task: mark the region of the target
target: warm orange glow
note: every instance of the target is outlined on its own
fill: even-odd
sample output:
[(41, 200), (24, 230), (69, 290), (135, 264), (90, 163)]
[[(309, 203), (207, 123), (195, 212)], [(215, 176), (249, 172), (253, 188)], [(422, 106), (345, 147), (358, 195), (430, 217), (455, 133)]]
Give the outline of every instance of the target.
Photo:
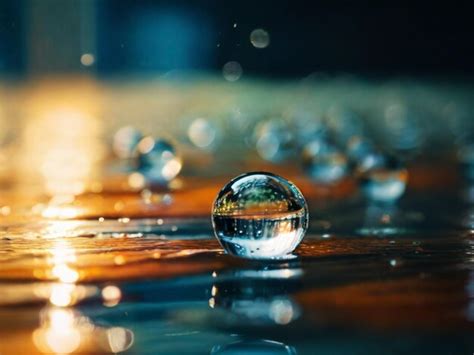
[(82, 193), (96, 175), (97, 163), (104, 157), (105, 148), (101, 138), (102, 124), (98, 117), (99, 111), (99, 96), (95, 93), (96, 89), (92, 83), (79, 81), (73, 86), (67, 83), (63, 86), (59, 83), (51, 84), (44, 82), (30, 92), (26, 105), (26, 122), (21, 147), (22, 151), (20, 155), (22, 159), (19, 167), (22, 174), (31, 180), (38, 178), (42, 180), (47, 192), (53, 195), (62, 194), (71, 194), (76, 195)]
[(54, 266), (52, 270), (52, 275), (58, 279), (60, 281), (66, 283), (73, 283), (77, 281), (79, 277), (79, 275), (77, 271), (71, 268), (64, 264), (61, 264)]
[(118, 304), (120, 301), (122, 295), (121, 291), (118, 287), (111, 285), (104, 287), (102, 291), (102, 296), (104, 301), (104, 305), (108, 307), (112, 307)]
[(34, 331), (33, 336), (33, 341), (39, 350), (44, 353), (52, 353), (68, 354), (77, 350), (81, 343), (81, 333), (76, 327), (74, 314), (71, 310), (61, 309), (52, 309), (47, 312), (47, 318), (42, 327)]
[(60, 307), (66, 307), (72, 304), (72, 294), (74, 287), (73, 285), (65, 285), (59, 284), (61, 285), (57, 285), (53, 286), (51, 290), (50, 301), (53, 305)]

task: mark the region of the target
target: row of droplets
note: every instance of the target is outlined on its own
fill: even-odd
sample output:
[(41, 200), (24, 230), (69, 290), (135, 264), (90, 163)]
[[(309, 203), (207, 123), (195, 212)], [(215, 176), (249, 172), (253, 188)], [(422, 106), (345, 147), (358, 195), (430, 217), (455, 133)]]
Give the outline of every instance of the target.
[[(350, 115), (346, 112), (335, 120), (324, 121), (316, 119), (290, 122), (276, 118), (262, 121), (256, 124), (250, 137), (242, 137), (246, 144), (252, 145), (255, 152), (263, 159), (272, 163), (284, 163), (297, 157), (305, 173), (314, 181), (320, 184), (335, 184), (352, 174), (359, 182), (366, 196), (372, 200), (385, 202), (397, 200), (404, 192), (408, 176), (403, 161), (409, 154), (395, 156), (382, 151), (364, 134), (361, 123), (357, 117)], [(149, 182), (164, 185), (174, 179), (180, 172), (183, 165), (181, 157), (172, 141), (144, 136), (137, 128), (126, 126), (119, 129), (114, 136), (113, 149), (117, 157), (131, 161), (131, 166)], [(197, 149), (209, 150), (216, 140), (217, 132), (216, 127), (210, 122), (202, 118), (198, 118), (190, 123), (187, 132), (188, 141)]]

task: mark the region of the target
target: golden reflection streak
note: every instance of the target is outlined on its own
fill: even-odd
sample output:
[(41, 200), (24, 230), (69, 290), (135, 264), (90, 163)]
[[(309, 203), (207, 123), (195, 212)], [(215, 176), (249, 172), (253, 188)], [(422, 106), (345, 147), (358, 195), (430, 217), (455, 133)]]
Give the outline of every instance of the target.
[(115, 327), (105, 328), (94, 325), (90, 319), (76, 310), (65, 308), (48, 307), (43, 310), (41, 314), (41, 322), (40, 327), (33, 331), (32, 336), (33, 341), (37, 349), (41, 352), (47, 354), (55, 353), (58, 354), (68, 354), (76, 352), (83, 353), (117, 353), (125, 351), (131, 348), (134, 342), (134, 334), (131, 330), (121, 327)]
[(96, 175), (99, 161), (104, 158), (106, 149), (101, 135), (103, 123), (99, 120), (100, 114), (100, 97), (97, 86), (92, 82), (77, 79), (73, 84), (68, 80), (63, 82), (57, 81), (45, 81), (31, 88), (26, 100), (25, 109), (26, 119), (24, 123), (20, 168), (20, 175), (29, 178), (36, 177), (43, 181), (43, 185), (50, 195), (81, 194)]
[(68, 354), (77, 350), (81, 343), (81, 332), (77, 329), (75, 316), (72, 310), (57, 308), (47, 310), (45, 319), (41, 327), (37, 329), (33, 332), (33, 340), (38, 350), (44, 353), (51, 353)]
[(72, 305), (77, 299), (76, 294), (78, 290), (76, 285), (74, 285), (79, 279), (79, 272), (69, 265), (76, 262), (77, 258), (76, 257), (75, 251), (65, 239), (56, 239), (50, 251), (49, 263), (51, 264), (51, 268), (50, 272), (52, 278), (56, 279), (61, 283), (55, 284), (51, 287), (51, 291), (49, 299), (50, 303), (59, 307), (66, 307)]

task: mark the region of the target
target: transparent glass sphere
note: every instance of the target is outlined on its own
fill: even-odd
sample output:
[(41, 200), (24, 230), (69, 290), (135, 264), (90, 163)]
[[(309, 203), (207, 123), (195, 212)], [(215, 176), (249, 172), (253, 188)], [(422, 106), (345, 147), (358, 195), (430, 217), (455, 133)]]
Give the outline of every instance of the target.
[(325, 184), (334, 183), (340, 181), (347, 173), (349, 169), (348, 159), (346, 157), (340, 150), (320, 139), (315, 139), (307, 144), (303, 149), (302, 155), (303, 165), (306, 172), (314, 181)]
[(255, 259), (285, 259), (291, 257), (290, 253), (297, 247), (303, 238), (307, 229), (308, 221), (308, 206), (303, 196), (295, 185), (283, 178), (270, 173), (254, 172), (241, 175), (232, 180), (220, 191), (213, 205), (212, 216), (214, 231), (217, 238), (224, 249), (230, 254), (241, 257)]
[(386, 157), (371, 168), (363, 172), (359, 175), (361, 187), (366, 197), (371, 200), (377, 202), (393, 202), (399, 199), (405, 191), (408, 179), (408, 172), (404, 166), (397, 160), (391, 157)]
[(151, 137), (144, 137), (137, 146), (138, 151), (138, 155), (137, 159), (138, 163), (138, 171), (145, 176), (147, 180), (153, 183), (165, 184), (174, 179), (179, 173), (182, 167), (182, 162), (173, 145), (167, 141), (162, 139), (155, 139)]

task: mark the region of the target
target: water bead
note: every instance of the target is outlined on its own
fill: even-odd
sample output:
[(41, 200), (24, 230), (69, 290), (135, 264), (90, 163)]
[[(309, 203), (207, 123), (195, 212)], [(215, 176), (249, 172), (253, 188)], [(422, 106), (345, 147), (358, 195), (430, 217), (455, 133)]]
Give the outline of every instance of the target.
[(262, 122), (256, 126), (254, 135), (256, 143), (256, 149), (259, 156), (263, 159), (273, 162), (281, 162), (290, 156), (294, 149), (294, 138), (287, 125), (282, 120), (270, 120)]
[(360, 162), (374, 152), (374, 148), (371, 142), (367, 139), (363, 137), (359, 136), (352, 136), (348, 141), (345, 148), (345, 151), (348, 157), (351, 161), (356, 163)]
[(137, 148), (138, 150), (138, 171), (142, 174), (151, 182), (161, 184), (166, 184), (177, 176), (181, 170), (182, 166), (182, 162), (173, 145), (167, 141), (162, 139), (158, 139), (156, 140), (150, 137), (145, 137), (140, 142)]
[(251, 32), (250, 37), (250, 41), (255, 48), (257, 48), (261, 49), (265, 48), (269, 45), (270, 41), (270, 37), (267, 31), (266, 31), (262, 29), (256, 29)]
[(139, 143), (143, 137), (143, 134), (137, 129), (130, 126), (126, 126), (119, 129), (115, 134), (113, 140), (113, 151), (119, 158), (126, 159), (132, 158), (136, 153), (136, 149)]
[(341, 180), (348, 173), (348, 161), (345, 155), (335, 147), (324, 141), (319, 139), (315, 139), (307, 144), (303, 149), (302, 155), (303, 163), (306, 172), (314, 181), (327, 184), (328, 183), (334, 183)]
[(196, 118), (190, 125), (187, 132), (189, 140), (197, 147), (201, 149), (207, 150), (211, 150), (215, 145), (218, 134), (217, 128), (213, 124), (207, 120), (203, 118)]
[(408, 171), (396, 159), (389, 157), (385, 157), (384, 161), (367, 170), (359, 175), (362, 190), (367, 198), (376, 202), (393, 202), (400, 198), (405, 191), (408, 178)]
[(222, 71), (225, 80), (232, 82), (239, 80), (243, 73), (243, 71), (242, 67), (239, 62), (233, 61), (229, 61), (223, 66)]
[(295, 185), (281, 177), (270, 173), (255, 172), (241, 175), (230, 181), (219, 193), (214, 203), (212, 213), (212, 219), (215, 235), (224, 249), (231, 255), (254, 259), (287, 259), (304, 237), (308, 222), (308, 208), (304, 197)]

